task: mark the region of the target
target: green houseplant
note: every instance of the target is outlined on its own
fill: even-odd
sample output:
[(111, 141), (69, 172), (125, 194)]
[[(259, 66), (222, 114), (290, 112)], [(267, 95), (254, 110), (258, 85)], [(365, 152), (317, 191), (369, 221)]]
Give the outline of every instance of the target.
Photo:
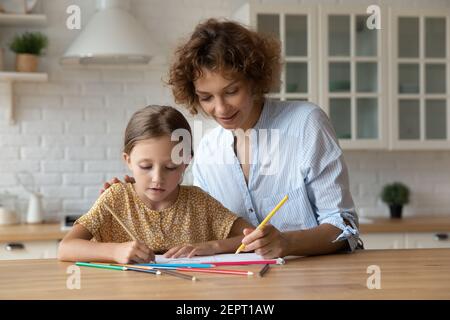
[(48, 44), (48, 40), (47, 36), (39, 32), (27, 32), (15, 36), (9, 46), (12, 51), (16, 53), (16, 71), (21, 72), (34, 72), (37, 70), (38, 62), (38, 56), (42, 55), (42, 51), (46, 48)]
[(395, 182), (384, 186), (382, 191), (381, 196), (382, 201), (389, 205), (391, 218), (401, 218), (403, 206), (409, 202), (409, 198), (410, 192), (409, 188), (405, 185), (399, 182)]

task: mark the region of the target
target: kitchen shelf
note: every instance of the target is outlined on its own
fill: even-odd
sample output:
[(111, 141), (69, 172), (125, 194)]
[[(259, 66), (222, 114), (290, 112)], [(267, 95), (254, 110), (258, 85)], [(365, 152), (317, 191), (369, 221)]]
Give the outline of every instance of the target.
[(10, 124), (14, 124), (13, 110), (14, 106), (13, 95), (13, 82), (44, 82), (48, 81), (48, 73), (35, 73), (13, 72), (0, 72), (0, 105), (2, 109), (5, 108), (6, 110), (6, 118)]
[(2, 13), (4, 14), (0, 14), (0, 26), (15, 26), (19, 27), (30, 26), (42, 26), (46, 25), (47, 21), (46, 15), (40, 14), (6, 14)]

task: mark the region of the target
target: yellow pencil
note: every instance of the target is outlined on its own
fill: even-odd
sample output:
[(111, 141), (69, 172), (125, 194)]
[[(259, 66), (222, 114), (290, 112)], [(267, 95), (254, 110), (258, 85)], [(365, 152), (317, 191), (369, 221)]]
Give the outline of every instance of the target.
[[(277, 205), (266, 217), (259, 225), (256, 229), (262, 229), (271, 218), (278, 210), (288, 199), (288, 198), (287, 194)], [(245, 247), (244, 243), (243, 245), (242, 243), (235, 253), (236, 254), (240, 253)]]
[(128, 234), (133, 240), (133, 241), (137, 241), (137, 239), (127, 227), (121, 220), (114, 212), (105, 202), (103, 205), (111, 214), (122, 227)]

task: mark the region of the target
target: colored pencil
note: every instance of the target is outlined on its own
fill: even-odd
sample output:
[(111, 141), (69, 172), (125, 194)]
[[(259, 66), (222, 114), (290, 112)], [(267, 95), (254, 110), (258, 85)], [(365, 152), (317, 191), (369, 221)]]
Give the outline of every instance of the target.
[(194, 276), (192, 276), (186, 275), (182, 273), (171, 270), (164, 269), (160, 269), (160, 271), (162, 274), (166, 274), (169, 275), (183, 279), (194, 281), (195, 281), (198, 279)]
[[(266, 217), (258, 226), (256, 229), (262, 229), (272, 217), (279, 209), (288, 199), (288, 198), (287, 194), (276, 206)], [(242, 243), (239, 247), (235, 253), (236, 254), (240, 253), (245, 247), (246, 246)]]
[(149, 263), (151, 264), (136, 264), (139, 266), (159, 267), (163, 268), (166, 267), (173, 267), (192, 268), (210, 268), (215, 267), (215, 264), (205, 263), (188, 264), (178, 263), (170, 264), (172, 263), (162, 264), (155, 263), (155, 264)]
[(98, 263), (92, 263), (80, 262), (76, 262), (75, 265), (80, 266), (90, 267), (97, 268), (113, 270), (125, 271), (126, 269), (126, 267), (120, 266), (115, 266), (106, 264)]
[(133, 241), (137, 241), (137, 239), (132, 233), (121, 220), (113, 211), (105, 202), (104, 205), (106, 209), (107, 209), (116, 220), (123, 228), (133, 240)]
[(271, 264), (266, 264), (259, 272), (259, 276), (262, 277), (263, 277), (266, 272), (267, 274), (268, 269), (269, 271), (270, 265)]
[(214, 268), (209, 269), (205, 269), (187, 268), (176, 268), (177, 271), (191, 272), (208, 273), (222, 274), (239, 275), (247, 275), (245, 276), (253, 275), (253, 272), (249, 271), (237, 270), (217, 269), (212, 269)]
[(284, 260), (282, 259), (276, 259), (272, 260), (262, 260), (248, 261), (222, 262), (214, 262), (214, 266), (230, 266), (249, 265), (268, 264), (284, 264)]
[(134, 271), (151, 273), (154, 274), (159, 275), (162, 273), (158, 270), (137, 268), (132, 265), (113, 264), (107, 263), (100, 263), (102, 262), (95, 263), (91, 263), (77, 262), (76, 265), (106, 269), (125, 271)]
[[(171, 270), (189, 272), (211, 273), (222, 274), (248, 275), (253, 275), (253, 272), (249, 271), (235, 270), (222, 269), (206, 268), (199, 268), (167, 267), (163, 267), (143, 266), (133, 266), (134, 268), (138, 268), (146, 270), (152, 270), (152, 269), (164, 271), (162, 270)], [(128, 267), (128, 265), (122, 265), (120, 266)]]

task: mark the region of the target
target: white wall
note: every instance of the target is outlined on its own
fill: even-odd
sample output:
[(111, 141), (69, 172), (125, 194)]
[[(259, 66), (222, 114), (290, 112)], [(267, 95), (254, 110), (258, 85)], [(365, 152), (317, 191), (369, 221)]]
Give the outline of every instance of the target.
[[(97, 197), (103, 180), (116, 176), (121, 176), (126, 172), (120, 157), (123, 130), (130, 115), (137, 109), (148, 104), (173, 104), (170, 90), (162, 85), (161, 80), (166, 74), (170, 54), (179, 39), (187, 35), (200, 20), (210, 17), (227, 17), (241, 1), (211, 0), (132, 0), (132, 12), (149, 30), (148, 34), (158, 46), (160, 53), (150, 66), (145, 68), (86, 68), (60, 67), (58, 59), (78, 33), (65, 28), (66, 6), (77, 3), (82, 9), (82, 25), (86, 24), (95, 9), (95, 2), (88, 0), (41, 0), (42, 9), (48, 19), (48, 25), (41, 30), (49, 36), (50, 46), (41, 62), (41, 70), (49, 72), (49, 83), (16, 83), (14, 89), (16, 102), (15, 115), (17, 122), (12, 126), (2, 123), (3, 111), (0, 107), (0, 191), (8, 190), (20, 195), (22, 208), (26, 205), (25, 193), (17, 184), (13, 173), (24, 170), (32, 171), (44, 196), (47, 219), (54, 219), (65, 213), (85, 213)], [(367, 216), (387, 214), (385, 206), (376, 199), (383, 183), (398, 180), (408, 183), (413, 191), (411, 205), (406, 208), (406, 215), (423, 214), (450, 214), (450, 152), (354, 152), (345, 152), (350, 174), (353, 196), (361, 214)], [(26, 30), (1, 27), (0, 33), (4, 49), (13, 34)], [(380, 1), (331, 1), (320, 1), (329, 4), (380, 3)], [(426, 1), (388, 1), (400, 6), (420, 5)], [(11, 69), (13, 64), (13, 55), (7, 52), (5, 60), (6, 68)], [(430, 6), (450, 6), (449, 1), (429, 1)], [(289, 3), (311, 4), (319, 1), (277, 1)], [(215, 124), (205, 121), (205, 129), (211, 128)]]

